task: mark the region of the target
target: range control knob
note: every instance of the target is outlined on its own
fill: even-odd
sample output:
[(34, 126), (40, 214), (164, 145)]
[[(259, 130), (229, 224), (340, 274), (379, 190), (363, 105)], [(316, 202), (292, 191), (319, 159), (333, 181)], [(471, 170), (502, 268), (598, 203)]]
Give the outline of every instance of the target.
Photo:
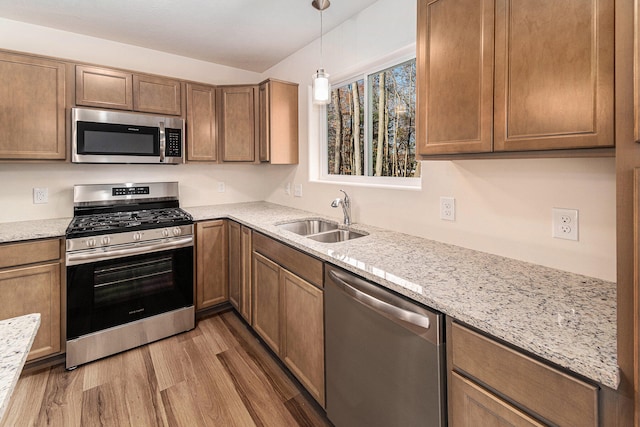
[(135, 241), (140, 241), (142, 237), (142, 234), (139, 232), (135, 232), (132, 237), (133, 237), (134, 242)]
[(163, 229), (162, 232), (162, 236), (165, 237), (169, 237), (170, 233), (168, 229)]
[(182, 232), (181, 228), (179, 227), (174, 227), (173, 230), (173, 235), (176, 236), (180, 236)]
[(111, 242), (111, 238), (108, 236), (104, 236), (101, 240), (102, 245), (107, 245)]
[(91, 239), (86, 240), (86, 246), (89, 247), (93, 247), (97, 244), (96, 243), (95, 239), (91, 238)]

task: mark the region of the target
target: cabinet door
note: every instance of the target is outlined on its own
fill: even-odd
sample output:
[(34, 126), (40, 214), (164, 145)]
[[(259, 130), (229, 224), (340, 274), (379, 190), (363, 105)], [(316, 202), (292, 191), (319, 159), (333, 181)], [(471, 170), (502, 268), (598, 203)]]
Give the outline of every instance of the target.
[(493, 66), (494, 0), (418, 0), (417, 58), (417, 135), (418, 153), (423, 155), (488, 152), (492, 150), (493, 104)]
[(216, 127), (215, 88), (208, 86), (204, 86), (191, 84), (187, 84), (187, 151), (186, 155), (187, 161), (195, 161), (216, 162), (218, 159), (218, 148), (216, 134)]
[(219, 128), (219, 136), (222, 152), (222, 161), (227, 162), (253, 162), (255, 158), (256, 139), (255, 126), (254, 86), (241, 86), (239, 87), (225, 87), (220, 89)]
[(268, 161), (272, 164), (298, 164), (298, 85), (293, 83), (272, 80), (260, 86), (260, 161)]
[(280, 331), (280, 267), (273, 262), (257, 253), (253, 252), (253, 288), (252, 292), (253, 314), (253, 326), (255, 330), (276, 353), (280, 355), (280, 344), (281, 340)]
[(162, 77), (133, 74), (133, 92), (134, 110), (144, 112), (171, 115), (181, 115), (181, 85), (180, 81)]
[(240, 293), (240, 313), (246, 321), (252, 324), (252, 230), (245, 226), (241, 226), (241, 270)]
[(197, 256), (196, 275), (197, 279), (196, 290), (196, 310), (206, 308), (228, 300), (228, 244), (225, 220), (217, 220), (197, 223), (196, 228), (196, 244)]
[(61, 306), (60, 292), (61, 284), (60, 273), (61, 263), (48, 264), (8, 269), (0, 271), (0, 293), (4, 302), (0, 306), (0, 319), (6, 319), (32, 313), (41, 313), (41, 323), (27, 360), (31, 360), (60, 352), (61, 348), (61, 316), (60, 312)]
[(240, 311), (240, 291), (242, 272), (241, 247), (241, 225), (233, 221), (228, 221), (228, 230), (229, 234), (228, 238), (229, 244), (229, 301), (236, 310)]
[(43, 159), (62, 160), (66, 159), (65, 114), (65, 67), (63, 63), (26, 56), (4, 53), (0, 53), (0, 81), (6, 82), (0, 86), (0, 159), (21, 159), (38, 160)]
[(543, 150), (613, 146), (613, 93), (614, 29), (613, 24), (614, 0), (597, 0), (586, 2), (581, 0), (522, 2), (496, 0), (495, 100), (495, 124), (494, 151)]
[(128, 110), (133, 110), (132, 74), (123, 71), (78, 65), (76, 68), (76, 104), (84, 106)]
[(324, 338), (323, 305), (323, 291), (286, 270), (281, 269), (282, 293), (282, 351), (281, 356), (285, 363), (302, 383), (314, 398), (324, 407), (325, 401), (324, 368)]
[(544, 425), (500, 399), (491, 393), (453, 371), (451, 378), (451, 382), (449, 386), (451, 400), (449, 404), (450, 423), (451, 427), (466, 427), (470, 426), (479, 427), (531, 427)]

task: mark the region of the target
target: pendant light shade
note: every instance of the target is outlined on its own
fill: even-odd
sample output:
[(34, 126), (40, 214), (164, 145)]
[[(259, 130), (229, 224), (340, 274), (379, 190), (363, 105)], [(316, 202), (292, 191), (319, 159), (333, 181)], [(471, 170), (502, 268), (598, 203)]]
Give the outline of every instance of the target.
[(313, 76), (313, 103), (317, 105), (322, 105), (330, 103), (330, 91), (329, 74), (324, 71), (321, 67)]
[[(325, 105), (330, 103), (330, 91), (329, 74), (325, 72), (324, 68), (320, 67), (313, 76), (313, 89), (312, 94), (313, 100), (313, 104), (320, 105)], [(315, 0), (311, 3), (313, 7), (320, 11), (320, 45), (321, 61), (322, 63), (323, 33), (322, 11), (326, 9), (330, 6), (329, 0)]]

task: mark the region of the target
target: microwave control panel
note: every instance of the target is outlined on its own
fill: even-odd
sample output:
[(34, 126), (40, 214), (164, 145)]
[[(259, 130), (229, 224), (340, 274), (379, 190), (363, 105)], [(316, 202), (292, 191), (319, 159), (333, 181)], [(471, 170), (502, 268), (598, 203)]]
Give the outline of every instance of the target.
[(168, 157), (182, 157), (182, 133), (180, 129), (171, 129), (167, 128), (166, 131), (167, 139), (165, 155)]

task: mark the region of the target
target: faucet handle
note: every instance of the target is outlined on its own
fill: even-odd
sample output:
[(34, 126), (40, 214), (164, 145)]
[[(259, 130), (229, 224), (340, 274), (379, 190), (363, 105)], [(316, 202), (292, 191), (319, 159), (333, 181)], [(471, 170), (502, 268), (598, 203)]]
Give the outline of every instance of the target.
[(344, 190), (340, 189), (339, 191), (341, 191), (344, 195), (345, 196), (344, 199), (345, 204), (348, 204), (350, 200), (348, 195)]

